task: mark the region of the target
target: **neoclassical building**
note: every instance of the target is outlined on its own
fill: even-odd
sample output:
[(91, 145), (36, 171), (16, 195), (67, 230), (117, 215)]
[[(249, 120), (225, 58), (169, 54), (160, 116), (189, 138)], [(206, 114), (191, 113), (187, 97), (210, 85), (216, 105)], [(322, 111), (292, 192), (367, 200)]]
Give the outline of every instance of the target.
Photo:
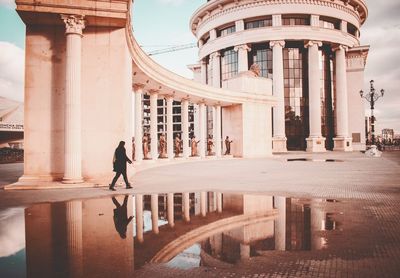
[(360, 45), (360, 28), (367, 18), (368, 10), (364, 0), (210, 0), (195, 11), (190, 21), (191, 29), (198, 41), (201, 69), (198, 73), (202, 83), (225, 89), (228, 80), (247, 70), (254, 62), (261, 67), (261, 77), (273, 78), (273, 94), (279, 102), (273, 109), (272, 124), (273, 128), (273, 150), (280, 153), (289, 150), (306, 150), (312, 152), (319, 152), (327, 150), (338, 150), (347, 151), (365, 149), (364, 110), (358, 93), (363, 84), (363, 74), (369, 47)]

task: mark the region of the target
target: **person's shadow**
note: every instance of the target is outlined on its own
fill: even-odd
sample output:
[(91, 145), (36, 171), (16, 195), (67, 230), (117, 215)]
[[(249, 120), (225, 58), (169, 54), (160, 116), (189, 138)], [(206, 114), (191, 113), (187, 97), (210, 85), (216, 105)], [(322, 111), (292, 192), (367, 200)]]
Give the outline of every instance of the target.
[(127, 211), (128, 195), (126, 195), (123, 202), (122, 207), (119, 203), (115, 197), (112, 197), (112, 200), (116, 207), (114, 210), (114, 216), (113, 216), (115, 227), (121, 238), (125, 239), (126, 237), (127, 227), (130, 222), (133, 218), (133, 215), (128, 218), (127, 213)]

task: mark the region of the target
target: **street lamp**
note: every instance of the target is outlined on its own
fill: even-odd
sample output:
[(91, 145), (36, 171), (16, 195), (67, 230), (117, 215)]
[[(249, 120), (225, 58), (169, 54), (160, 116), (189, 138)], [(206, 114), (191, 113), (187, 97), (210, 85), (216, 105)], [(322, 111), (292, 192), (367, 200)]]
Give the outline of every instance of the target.
[(372, 128), (371, 133), (372, 141), (372, 145), (375, 145), (375, 120), (374, 113), (375, 103), (379, 98), (384, 96), (384, 89), (380, 90), (380, 94), (375, 91), (374, 84), (374, 80), (371, 80), (370, 83), (370, 92), (364, 95), (364, 91), (362, 90), (360, 90), (360, 94), (361, 98), (365, 98), (370, 104), (371, 114), (371, 126)]

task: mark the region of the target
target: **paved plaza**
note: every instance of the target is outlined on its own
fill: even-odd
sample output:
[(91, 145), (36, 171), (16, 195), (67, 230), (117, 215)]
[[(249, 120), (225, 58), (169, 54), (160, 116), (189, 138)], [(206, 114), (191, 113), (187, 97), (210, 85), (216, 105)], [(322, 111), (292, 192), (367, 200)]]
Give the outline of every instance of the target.
[[(125, 190), (122, 184), (117, 185), (117, 192), (109, 192), (106, 187), (63, 190), (0, 191), (0, 209), (18, 206), (27, 206), (34, 203), (60, 201), (98, 197), (116, 194), (187, 192), (206, 191), (237, 192), (255, 194), (264, 194), (314, 200), (331, 200), (317, 205), (321, 210), (335, 215), (335, 220), (339, 228), (326, 235), (330, 249), (288, 252), (282, 251), (272, 251), (236, 264), (232, 266), (219, 262), (208, 262), (208, 266), (186, 270), (169, 268), (165, 265), (155, 264), (147, 264), (136, 272), (137, 277), (186, 277), (190, 275), (194, 277), (396, 277), (400, 271), (400, 222), (398, 218), (400, 211), (398, 204), (400, 200), (400, 152), (384, 153), (382, 158), (368, 158), (360, 153), (340, 153), (308, 154), (299, 152), (286, 154), (267, 159), (228, 159), (193, 162), (163, 166), (140, 171), (132, 178), (134, 189)], [(2, 164), (0, 168), (1, 185), (15, 181), (22, 172), (22, 164)]]

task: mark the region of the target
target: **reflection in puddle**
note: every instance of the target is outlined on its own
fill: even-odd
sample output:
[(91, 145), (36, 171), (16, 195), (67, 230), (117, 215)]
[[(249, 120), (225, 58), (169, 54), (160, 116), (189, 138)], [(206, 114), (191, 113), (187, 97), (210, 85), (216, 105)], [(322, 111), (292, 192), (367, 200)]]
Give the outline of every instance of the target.
[[(0, 241), (0, 277), (19, 275), (21, 269), (26, 269), (26, 277), (56, 277), (71, 276), (75, 277), (98, 276), (127, 276), (148, 263), (166, 263), (171, 267), (187, 269), (216, 263), (231, 264), (256, 256), (265, 255), (272, 251), (320, 250), (329, 247), (326, 235), (340, 226), (335, 213), (324, 211), (319, 204), (336, 202), (336, 200), (309, 200), (274, 196), (209, 192), (194, 192), (196, 193), (139, 194), (99, 199), (79, 200), (62, 203), (37, 204), (24, 210), (20, 208), (17, 214), (6, 211), (0, 212)], [(15, 235), (23, 235), (22, 240), (15, 240)], [(13, 242), (15, 246), (4, 245), (3, 242)], [(14, 232), (16, 226), (19, 232)]]

